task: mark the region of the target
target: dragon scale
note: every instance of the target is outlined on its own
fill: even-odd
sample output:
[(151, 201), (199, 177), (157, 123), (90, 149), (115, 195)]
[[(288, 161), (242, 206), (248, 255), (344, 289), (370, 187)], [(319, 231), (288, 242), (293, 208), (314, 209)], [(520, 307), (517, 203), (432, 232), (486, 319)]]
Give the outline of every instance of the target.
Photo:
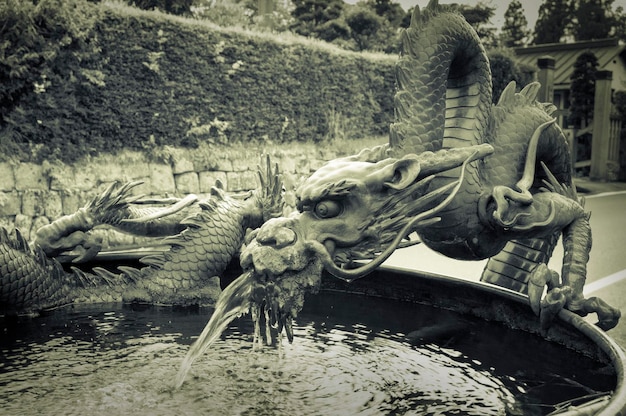
[[(145, 290), (134, 294), (134, 300), (154, 302), (186, 304), (194, 302), (201, 292), (206, 291), (208, 299), (216, 299), (219, 294), (219, 276), (237, 253), (243, 240), (247, 228), (255, 228), (261, 223), (259, 218), (252, 218), (246, 215), (247, 203), (229, 197), (221, 190), (213, 188), (211, 198), (200, 203), (201, 212), (182, 221), (181, 225), (186, 227), (181, 233), (164, 239), (162, 243), (169, 245), (170, 249), (166, 252), (141, 259), (147, 266), (141, 269), (121, 268), (128, 277), (137, 282)], [(104, 275), (104, 270), (97, 268), (93, 270)]]
[[(403, 32), (403, 47), (396, 71), (398, 90), (395, 95), (396, 119), (390, 128), (390, 155), (399, 155), (460, 148), (488, 142), (488, 122), (492, 99), (491, 92), (491, 74), (488, 58), (477, 35), (459, 14), (449, 12), (450, 6), (431, 5), (424, 10), (414, 12), (411, 27)], [(433, 226), (432, 231), (438, 235), (450, 229), (450, 239), (457, 239), (459, 226), (472, 230), (478, 223), (466, 224), (458, 214), (480, 196), (483, 179), (478, 168), (479, 160), (468, 164), (465, 179), (455, 199), (440, 215), (447, 217), (448, 221), (441, 221), (441, 227)], [(452, 182), (459, 177), (459, 169), (439, 173), (433, 184), (433, 189)], [(428, 235), (422, 235), (424, 241), (428, 242)]]
[[(0, 304), (5, 312), (35, 312), (49, 309), (78, 301), (99, 302), (129, 300), (137, 300), (164, 303), (192, 303), (204, 295), (204, 301), (216, 298), (219, 293), (219, 282), (212, 278), (219, 275), (237, 252), (245, 231), (245, 227), (250, 222), (243, 218), (244, 203), (215, 192), (216, 197), (209, 202), (200, 203), (202, 209), (197, 214), (186, 219), (182, 224), (187, 227), (183, 232), (161, 241), (170, 246), (170, 250), (140, 259), (146, 266), (140, 269), (120, 266), (121, 273), (113, 273), (101, 268), (94, 268), (91, 274), (75, 267), (68, 273), (59, 262), (46, 256), (38, 246), (31, 248), (18, 231), (10, 237), (4, 228), (0, 228)], [(210, 228), (203, 227), (206, 220)]]
[(64, 272), (62, 266), (54, 260), (50, 259), (39, 249), (31, 249), (27, 242), (17, 230), (11, 237), (4, 228), (0, 228), (0, 304), (10, 305), (13, 310), (43, 309), (55, 307), (63, 303), (68, 295), (70, 282), (69, 275)]
[[(534, 85), (517, 95), (511, 86), (503, 94), (497, 106), (492, 106), (491, 71), (486, 53), (476, 33), (461, 15), (453, 12), (451, 7), (432, 2), (427, 8), (414, 14), (411, 27), (403, 33), (403, 49), (397, 67), (396, 120), (390, 130), (390, 155), (452, 149), (488, 143), (495, 149), (492, 156), (469, 164), (464, 181), (455, 199), (439, 214), (444, 220), (421, 231), (420, 235), (425, 243), (438, 251), (456, 258), (475, 260), (491, 257), (502, 249), (506, 241), (491, 233), (477, 216), (464, 215), (494, 184), (513, 187), (522, 175), (526, 161), (528, 141), (519, 138), (530, 137), (537, 126), (551, 119), (544, 105), (535, 102), (538, 86)], [(556, 177), (563, 182), (570, 182), (571, 169), (565, 139), (558, 128), (545, 132), (538, 146), (537, 160), (544, 160), (551, 169), (557, 168)], [(433, 187), (451, 182), (460, 176), (457, 168), (437, 174)], [(476, 234), (488, 236), (473, 243), (469, 241), (460, 248), (458, 242)], [(534, 187), (541, 186), (541, 172), (537, 171)], [(554, 155), (555, 148), (559, 156)], [(475, 232), (482, 228), (484, 232)]]
[(403, 32), (402, 49), (396, 68), (397, 91), (394, 98), (397, 118), (390, 128), (390, 155), (401, 155), (407, 153), (418, 153), (481, 143), (487, 128), (486, 121), (481, 115), (486, 113), (491, 104), (491, 89), (486, 87), (491, 83), (490, 66), (484, 50), (475, 32), (467, 30), (467, 22), (458, 14), (441, 14), (438, 9), (428, 7), (424, 12), (415, 11), (411, 27)]

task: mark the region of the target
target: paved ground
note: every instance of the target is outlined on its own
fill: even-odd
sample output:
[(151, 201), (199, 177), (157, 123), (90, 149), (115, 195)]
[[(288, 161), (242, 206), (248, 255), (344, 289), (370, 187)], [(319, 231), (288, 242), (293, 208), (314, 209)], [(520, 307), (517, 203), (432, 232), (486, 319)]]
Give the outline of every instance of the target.
[[(599, 281), (585, 285), (585, 297), (598, 297), (618, 308), (622, 311), (622, 318), (619, 325), (615, 328), (609, 331), (609, 335), (626, 350), (626, 270), (623, 270), (609, 275)], [(587, 178), (577, 178), (575, 182), (580, 195), (593, 196), (612, 193), (622, 193), (626, 192), (626, 182), (602, 182), (592, 181)], [(626, 208), (621, 214), (626, 216)], [(626, 253), (625, 248), (621, 248), (622, 253)], [(593, 318), (588, 318), (589, 321), (596, 322)], [(626, 230), (618, 230), (619, 232), (626, 233)]]
[(577, 188), (578, 192), (583, 195), (592, 194), (596, 194), (609, 192), (613, 192), (626, 191), (626, 182), (607, 182), (591, 181), (589, 178), (583, 177), (581, 178), (576, 178), (575, 181)]

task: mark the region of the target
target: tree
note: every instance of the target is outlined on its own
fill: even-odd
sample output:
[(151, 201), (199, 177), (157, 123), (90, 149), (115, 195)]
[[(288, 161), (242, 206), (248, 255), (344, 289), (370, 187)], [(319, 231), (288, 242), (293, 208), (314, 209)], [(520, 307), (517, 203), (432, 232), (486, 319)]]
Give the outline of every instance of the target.
[(142, 9), (147, 10), (158, 9), (164, 12), (176, 15), (191, 15), (191, 5), (193, 4), (193, 0), (127, 0), (128, 3)]
[(237, 2), (229, 0), (204, 0), (200, 1), (196, 0), (196, 8), (193, 13), (193, 17), (209, 21), (224, 27), (249, 27), (252, 22), (251, 16), (255, 15), (256, 11), (249, 8), (245, 2)]
[(328, 42), (332, 42), (338, 39), (350, 39), (350, 28), (344, 19), (339, 18), (328, 21), (322, 24), (317, 27), (316, 32), (318, 38)]
[(490, 27), (490, 20), (493, 16), (495, 12), (495, 7), (491, 7), (480, 1), (474, 7), (461, 4), (456, 5), (458, 11), (463, 15), (466, 20), (475, 30), (483, 43), (487, 47), (496, 47), (498, 43), (495, 35), (496, 29), (495, 27)]
[(495, 104), (498, 101), (502, 92), (511, 81), (516, 81), (516, 86), (518, 91), (534, 80), (534, 67), (521, 64), (517, 61), (514, 53), (511, 49), (503, 48), (498, 48), (488, 51), (489, 62), (492, 75), (492, 90), (493, 94), (492, 99)]
[(393, 0), (367, 0), (366, 5), (375, 12), (378, 16), (382, 17), (389, 22), (390, 25), (396, 28), (400, 27), (404, 18), (406, 14), (399, 3), (394, 3)]
[[(333, 20), (340, 18), (344, 9), (344, 4), (343, 0), (293, 0), (294, 8), (291, 15), (295, 18), (295, 22), (291, 27), (292, 30), (300, 35), (307, 36), (319, 37), (320, 26)], [(325, 32), (324, 28), (320, 28)]]
[(626, 15), (624, 11), (623, 7), (619, 6), (613, 14), (613, 18), (614, 26), (613, 31), (611, 35), (617, 37), (622, 41), (626, 41)]
[(579, 0), (579, 5), (575, 8), (572, 30), (575, 40), (578, 41), (607, 38), (616, 24), (612, 11), (612, 4), (614, 0)]
[(538, 17), (535, 26), (533, 37), (533, 44), (558, 43), (567, 34), (567, 30), (572, 21), (574, 3), (573, 0), (544, 0), (539, 9)]
[(350, 33), (352, 38), (355, 42), (359, 50), (372, 49), (374, 43), (376, 39), (376, 35), (383, 26), (384, 22), (382, 17), (381, 17), (368, 7), (358, 4), (349, 10), (345, 16), (345, 20), (350, 29)]
[(579, 55), (574, 64), (574, 68), (571, 76), (570, 97), (570, 122), (577, 127), (585, 127), (593, 118), (593, 114), (595, 87), (595, 82), (598, 64), (598, 59), (592, 52), (588, 51)]
[(382, 25), (377, 32), (375, 41), (370, 49), (382, 51), (389, 53), (397, 53), (400, 49), (400, 34), (399, 29), (403, 27), (403, 24), (408, 15), (409, 19), (411, 15), (404, 11), (401, 5), (393, 0), (366, 0), (365, 5), (372, 10), (383, 19)]
[(501, 36), (503, 45), (507, 47), (515, 47), (524, 45), (529, 35), (529, 32), (527, 28), (527, 20), (524, 14), (524, 10), (519, 0), (513, 0), (509, 5), (504, 15), (505, 21), (502, 30), (502, 34)]

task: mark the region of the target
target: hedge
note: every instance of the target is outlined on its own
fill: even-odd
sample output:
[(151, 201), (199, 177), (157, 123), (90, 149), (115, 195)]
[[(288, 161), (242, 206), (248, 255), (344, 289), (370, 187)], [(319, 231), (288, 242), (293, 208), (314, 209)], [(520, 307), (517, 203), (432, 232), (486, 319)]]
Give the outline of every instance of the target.
[[(262, 143), (319, 142), (336, 137), (352, 139), (386, 134), (393, 117), (393, 98), (395, 86), (395, 55), (350, 52), (326, 43), (292, 35), (260, 33), (218, 27), (207, 22), (137, 9), (117, 3), (91, 3), (86, 0), (4, 0), (0, 6), (0, 159), (35, 161), (54, 158), (68, 163), (86, 156), (123, 149), (152, 150), (164, 145), (195, 148), (201, 140), (219, 144), (256, 141)], [(534, 68), (520, 68), (509, 51), (495, 50), (490, 53), (496, 99), (509, 80), (516, 79), (520, 87), (533, 79)]]
[[(19, 90), (0, 114), (0, 145), (9, 156), (35, 159), (56, 158), (68, 163), (84, 156), (125, 149), (148, 149), (161, 145), (195, 147), (201, 139), (218, 142), (261, 140), (277, 143), (293, 141), (321, 141), (330, 136), (353, 138), (385, 134), (393, 116), (394, 66), (396, 56), (354, 53), (293, 36), (288, 38), (220, 28), (199, 21), (139, 10), (115, 4), (95, 4), (74, 0), (72, 14), (77, 19), (57, 28), (65, 42), (53, 38), (55, 54), (32, 65)], [(74, 34), (66, 28), (81, 25), (81, 42), (72, 41)], [(38, 4), (53, 3), (57, 7), (66, 7), (65, 0), (43, 0)], [(17, 49), (4, 49), (3, 60)], [(35, 30), (44, 30), (35, 20)]]

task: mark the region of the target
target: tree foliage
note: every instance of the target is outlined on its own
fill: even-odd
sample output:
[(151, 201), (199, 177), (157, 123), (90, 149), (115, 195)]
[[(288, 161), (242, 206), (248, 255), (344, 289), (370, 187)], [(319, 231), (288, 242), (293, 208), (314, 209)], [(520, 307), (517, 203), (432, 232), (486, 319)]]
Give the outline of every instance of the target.
[(574, 17), (572, 25), (572, 33), (576, 41), (582, 41), (596, 39), (608, 38), (615, 26), (615, 18), (612, 9), (612, 4), (614, 0), (578, 0), (578, 4), (574, 12)]
[(515, 47), (524, 45), (528, 39), (529, 31), (527, 28), (528, 23), (524, 13), (523, 7), (519, 0), (512, 0), (504, 14), (505, 21), (502, 30), (501, 37), (503, 45), (507, 47)]
[(366, 0), (360, 1), (353, 5), (347, 4), (340, 0), (309, 0), (294, 0), (295, 7), (292, 12), (295, 22), (292, 26), (293, 31), (302, 35), (318, 38), (338, 44), (344, 48), (361, 51), (365, 50), (382, 51), (390, 53), (397, 53), (399, 41), (398, 30), (407, 15), (400, 5), (392, 0)]
[(343, 0), (293, 0), (294, 8), (291, 13), (295, 20), (291, 27), (294, 32), (304, 36), (319, 37), (320, 32), (322, 32), (326, 29), (321, 25), (328, 25), (328, 23), (341, 17), (344, 9), (344, 4)]
[(366, 5), (372, 10), (379, 16), (383, 18), (392, 26), (396, 28), (400, 27), (401, 24), (406, 15), (406, 14), (399, 3), (396, 3), (391, 0), (366, 0)]
[(368, 7), (357, 4), (357, 5), (349, 10), (345, 16), (345, 20), (350, 30), (350, 36), (355, 42), (359, 50), (374, 49), (374, 44), (379, 31), (380, 31), (384, 24), (384, 20), (375, 11)]
[(566, 40), (582, 41), (615, 37), (626, 40), (626, 18), (623, 7), (617, 7), (614, 11), (613, 6), (614, 0), (544, 0), (539, 10), (539, 14), (533, 34), (533, 44), (556, 43)]
[[(220, 28), (194, 20), (177, 18), (161, 13), (145, 13), (117, 4), (93, 5), (101, 16), (88, 26), (84, 20), (91, 8), (83, 9), (88, 3), (78, 0), (67, 10), (60, 7), (73, 0), (37, 0), (51, 8), (42, 8), (43, 17), (33, 12), (32, 2), (23, 17), (51, 18), (44, 26), (30, 19), (16, 21), (0, 40), (9, 65), (23, 54), (34, 57), (21, 61), (23, 67), (13, 73), (2, 73), (11, 80), (0, 85), (2, 92), (14, 84), (25, 85), (24, 93), (18, 96), (19, 103), (8, 108), (0, 129), (0, 156), (40, 162), (44, 159), (70, 161), (102, 152), (114, 153), (122, 148), (153, 152), (163, 145), (194, 147), (201, 141), (218, 142), (267, 140), (279, 143), (293, 141), (320, 141), (333, 134), (354, 138), (384, 134), (393, 116), (394, 58), (356, 54), (291, 37), (278, 39), (253, 33)], [(4, 10), (0, 1), (0, 12), (5, 16), (20, 16), (25, 0), (13, 0), (11, 12)], [(13, 47), (9, 40), (19, 41), (37, 39), (30, 48), (23, 44)], [(40, 30), (49, 37), (40, 40)]]
[(593, 115), (595, 88), (595, 82), (598, 64), (598, 59), (592, 52), (588, 51), (579, 55), (574, 64), (574, 68), (571, 76), (570, 95), (570, 122), (578, 127), (585, 126), (593, 119)]
[(488, 51), (488, 55), (492, 77), (492, 90), (493, 94), (492, 98), (494, 103), (498, 101), (503, 90), (511, 81), (515, 81), (517, 86), (518, 91), (529, 83), (533, 81), (535, 69), (521, 64), (517, 60), (511, 49), (505, 48), (499, 48)]
[(252, 23), (251, 17), (255, 10), (250, 9), (246, 2), (236, 2), (229, 0), (219, 0), (215, 1), (203, 0), (196, 3), (197, 8), (193, 11), (193, 17), (209, 21), (223, 27), (237, 27), (248, 28)]
[(495, 7), (489, 6), (481, 1), (479, 1), (476, 6), (472, 6), (461, 4), (456, 4), (458, 12), (462, 14), (466, 20), (475, 30), (483, 43), (487, 47), (496, 47), (498, 43), (496, 35), (496, 28), (489, 24), (495, 12)]
[(127, 0), (129, 4), (145, 10), (150, 10), (157, 9), (164, 12), (176, 15), (191, 15), (191, 7), (195, 0)]
[(624, 13), (623, 7), (619, 6), (613, 14), (613, 18), (614, 26), (613, 31), (611, 35), (616, 37), (623, 41), (626, 41), (626, 13)]
[(261, 31), (270, 30), (276, 32), (283, 32), (288, 31), (295, 21), (291, 14), (291, 9), (282, 2), (273, 3), (270, 11), (262, 14), (259, 10), (259, 0), (194, 0), (193, 18), (196, 18), (209, 21), (223, 27), (237, 27)]
[(574, 0), (544, 0), (539, 9), (538, 16), (535, 26), (533, 36), (533, 44), (559, 43), (566, 35), (568, 28), (571, 23), (573, 18)]
[(356, 49), (361, 51), (366, 50), (381, 51), (389, 53), (394, 53), (398, 51), (399, 41), (399, 35), (398, 30), (406, 14), (399, 4), (388, 0), (368, 0), (348, 7), (345, 12), (344, 19), (350, 29), (349, 35), (356, 45)]
[(52, 83), (56, 82), (77, 85), (83, 82), (102, 82), (95, 71), (78, 70), (70, 77), (55, 64), (63, 59), (69, 65), (76, 63), (86, 64), (95, 59), (99, 51), (98, 41), (93, 32), (98, 14), (97, 8), (82, 0), (3, 0), (0, 4), (0, 38), (0, 126), (7, 121), (5, 117), (26, 95), (43, 92)]

